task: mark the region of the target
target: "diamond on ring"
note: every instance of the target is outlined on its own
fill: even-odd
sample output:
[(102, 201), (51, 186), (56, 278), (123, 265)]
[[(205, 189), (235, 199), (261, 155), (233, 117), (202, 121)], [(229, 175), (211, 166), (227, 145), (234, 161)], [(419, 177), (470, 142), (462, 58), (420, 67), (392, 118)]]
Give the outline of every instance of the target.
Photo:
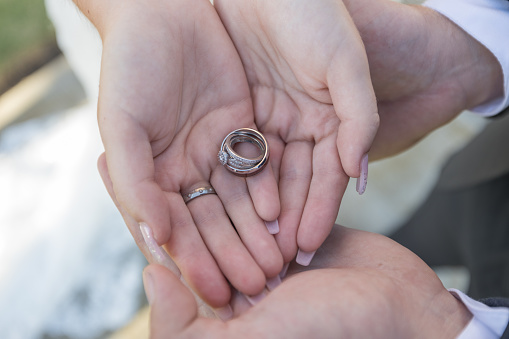
[(229, 159), (228, 153), (221, 150), (218, 154), (218, 159), (221, 164), (224, 165), (228, 162), (228, 157)]

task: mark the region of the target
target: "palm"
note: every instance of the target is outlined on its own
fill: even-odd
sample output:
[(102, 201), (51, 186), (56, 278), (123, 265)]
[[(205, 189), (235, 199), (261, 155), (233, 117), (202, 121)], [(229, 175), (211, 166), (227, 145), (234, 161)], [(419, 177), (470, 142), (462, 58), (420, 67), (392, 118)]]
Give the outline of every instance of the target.
[(402, 246), (383, 236), (349, 229), (337, 226), (318, 252), (310, 270), (306, 272), (298, 272), (302, 267), (296, 265), (290, 269), (288, 278), (256, 306), (246, 309), (243, 298), (235, 299), (233, 305), (237, 316), (226, 324), (218, 321), (198, 317), (190, 295), (168, 271), (161, 267), (149, 267), (151, 274), (159, 276), (158, 299), (153, 300), (151, 316), (153, 338), (173, 337), (178, 338), (208, 337), (213, 338), (259, 337), (268, 338), (353, 338), (450, 338), (456, 336), (468, 322), (471, 316), (467, 309), (446, 290), (436, 275), (422, 260)]
[[(173, 1), (165, 8), (155, 7), (135, 12), (134, 18), (118, 25), (103, 38), (104, 46), (99, 109), (99, 123), (105, 147), (109, 173), (114, 190), (113, 194), (135, 238), (143, 249), (137, 222), (146, 222), (153, 230), (159, 244), (164, 244), (187, 280), (203, 298), (215, 307), (224, 306), (230, 298), (230, 289), (223, 273), (236, 288), (247, 294), (258, 294), (265, 284), (265, 276), (272, 277), (281, 271), (282, 259), (273, 237), (268, 233), (260, 216), (272, 221), (279, 213), (277, 187), (271, 171), (265, 171), (256, 177), (248, 179), (233, 176), (217, 162), (217, 153), (223, 138), (232, 130), (243, 127), (255, 127), (249, 90), (239, 58), (215, 11), (208, 1), (179, 3)], [(210, 184), (216, 189), (218, 196), (210, 195), (199, 198), (185, 205), (180, 194)], [(248, 188), (257, 182), (260, 188), (255, 190)], [(232, 227), (229, 216), (237, 228)]]
[[(238, 320), (241, 324), (258, 328), (265, 327), (268, 334), (274, 329), (282, 331), (273, 337), (286, 337), (303, 338), (316, 337), (401, 338), (453, 337), (444, 333), (434, 334), (420, 332), (425, 321), (423, 315), (431, 311), (434, 307), (431, 301), (444, 300), (454, 304), (455, 300), (445, 289), (435, 274), (425, 263), (412, 253), (398, 244), (380, 235), (348, 229), (336, 225), (331, 234), (317, 254), (313, 263), (307, 269), (297, 265), (290, 267), (287, 280), (260, 304), (253, 308), (240, 314)], [(440, 332), (452, 318), (442, 319), (436, 314), (434, 329)], [(440, 306), (436, 305), (437, 314)]]
[[(286, 261), (293, 260), (298, 247), (305, 252), (311, 252), (317, 249), (327, 236), (336, 218), (340, 202), (348, 180), (348, 175), (359, 176), (360, 157), (369, 149), (369, 143), (377, 128), (376, 108), (373, 95), (366, 88), (371, 88), (364, 50), (359, 37), (342, 4), (335, 1), (310, 2), (306, 1), (269, 1), (252, 3), (243, 1), (215, 1), (215, 5), (241, 57), (248, 79), (254, 104), (256, 124), (271, 142), (274, 173), (278, 174), (281, 203), (280, 230), (277, 240)], [(355, 117), (368, 116), (364, 119), (351, 119), (350, 114)], [(348, 82), (354, 76), (359, 82)], [(347, 20), (338, 20), (344, 16)], [(350, 86), (343, 86), (347, 81)]]

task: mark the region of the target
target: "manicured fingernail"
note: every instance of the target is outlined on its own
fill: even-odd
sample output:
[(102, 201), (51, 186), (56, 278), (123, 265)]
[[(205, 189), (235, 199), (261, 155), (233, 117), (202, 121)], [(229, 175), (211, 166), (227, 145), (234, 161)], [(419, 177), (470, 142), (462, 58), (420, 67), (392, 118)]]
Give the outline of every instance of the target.
[(162, 247), (158, 245), (153, 236), (153, 231), (146, 223), (142, 222), (139, 225), (141, 233), (148, 248), (154, 260), (159, 264), (164, 266), (174, 273), (178, 277), (182, 276), (181, 275), (180, 271), (168, 254)]
[(286, 276), (290, 263), (285, 263), (282, 270), (279, 274), (280, 278), (282, 279)]
[(307, 252), (303, 251), (299, 249), (298, 252), (296, 259), (296, 262), (301, 265), (304, 266), (308, 266), (316, 252), (317, 251)]
[(230, 305), (227, 305), (226, 307), (220, 308), (214, 310), (216, 315), (222, 320), (225, 321), (230, 320), (233, 316), (233, 311)]
[(269, 291), (271, 291), (273, 290), (281, 284), (281, 279), (278, 274), (277, 276), (273, 277), (274, 278), (267, 279), (266, 285)]
[(251, 296), (245, 295), (246, 298), (249, 302), (253, 306), (257, 304), (265, 298), (265, 293), (263, 292), (255, 296)]
[(153, 279), (151, 275), (145, 271), (143, 271), (143, 276), (142, 274), (144, 287), (147, 299), (150, 305), (152, 305), (154, 298), (154, 284)]
[(275, 234), (279, 233), (279, 226), (277, 218), (276, 220), (272, 221), (265, 221), (265, 224), (270, 234), (274, 235)]
[(368, 176), (368, 154), (366, 154), (362, 157), (360, 166), (361, 172), (359, 178), (357, 178), (356, 187), (357, 192), (361, 195), (365, 192), (367, 184)]

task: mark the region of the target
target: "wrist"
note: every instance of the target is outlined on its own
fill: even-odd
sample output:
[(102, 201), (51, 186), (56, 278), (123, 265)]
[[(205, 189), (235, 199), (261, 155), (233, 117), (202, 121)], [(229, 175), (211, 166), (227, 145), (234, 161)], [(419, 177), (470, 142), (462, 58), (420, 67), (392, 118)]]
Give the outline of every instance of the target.
[(458, 113), (462, 110), (473, 107), (501, 95), (503, 91), (503, 76), (500, 64), (488, 49), (443, 15), (427, 7), (406, 5), (391, 1), (383, 0), (343, 0), (358, 28), (366, 48), (375, 91), (379, 100), (396, 100), (406, 96), (425, 92), (429, 95), (437, 94), (442, 100), (447, 100), (449, 109)]
[(472, 315), (465, 305), (448, 291), (443, 288), (441, 292), (427, 305), (428, 312), (426, 312), (422, 318), (417, 319), (414, 329), (414, 334), (412, 337), (416, 338), (420, 337), (427, 338), (456, 338), (468, 324), (472, 318)]
[(181, 5), (186, 5), (187, 1), (177, 0), (88, 0), (73, 0), (77, 6), (96, 28), (102, 38), (117, 27), (126, 25), (135, 26), (134, 28), (142, 30), (146, 26), (137, 24), (141, 21), (152, 22), (161, 19), (170, 21), (170, 15), (175, 11), (171, 10)]
[(501, 96), (503, 96), (503, 75), (501, 65), (493, 54), (482, 44), (446, 17), (439, 13), (427, 8), (422, 8), (423, 14), (437, 23), (431, 26), (431, 33), (430, 40), (434, 49), (444, 52), (440, 53), (438, 63), (443, 63), (447, 66), (440, 68), (450, 70), (441, 75), (442, 78), (447, 77), (456, 83), (456, 87), (460, 89), (460, 97), (462, 100), (462, 109), (468, 109), (474, 107)]

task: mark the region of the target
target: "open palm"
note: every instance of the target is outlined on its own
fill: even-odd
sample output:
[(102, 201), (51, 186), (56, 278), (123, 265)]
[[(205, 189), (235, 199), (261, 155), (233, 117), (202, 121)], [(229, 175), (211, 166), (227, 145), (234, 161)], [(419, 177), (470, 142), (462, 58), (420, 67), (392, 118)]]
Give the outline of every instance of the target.
[[(103, 53), (99, 107), (99, 125), (105, 148), (105, 157), (100, 158), (101, 173), (140, 248), (151, 259), (142, 237), (139, 224), (146, 230), (149, 226), (158, 245), (164, 245), (179, 267), (184, 277), (205, 301), (216, 308), (226, 305), (230, 299), (230, 284), (248, 295), (258, 294), (264, 287), (267, 277), (274, 277), (282, 270), (283, 260), (276, 242), (265, 226), (264, 220), (275, 220), (279, 214), (279, 200), (276, 181), (270, 168), (248, 179), (235, 176), (218, 163), (217, 154), (223, 139), (232, 130), (243, 127), (255, 128), (249, 89), (240, 60), (212, 5), (207, 0), (196, 1), (152, 1), (148, 6), (143, 0), (139, 5), (118, 9), (118, 16), (102, 33)], [(181, 194), (210, 184), (216, 189), (217, 195), (205, 195), (185, 204)]]
[(365, 53), (360, 37), (344, 6), (339, 1), (263, 1), (215, 0), (214, 4), (240, 55), (246, 72), (254, 104), (256, 126), (265, 134), (272, 148), (272, 165), (278, 179), (281, 199), (280, 232), (276, 237), (286, 262), (291, 261), (299, 250), (306, 262), (326, 238), (336, 218), (342, 196), (350, 176), (359, 178), (361, 160), (368, 151), (378, 126), (378, 116)]
[(302, 273), (303, 267), (296, 265), (290, 268), (288, 278), (257, 305), (248, 309), (244, 307), (245, 301), (240, 297), (234, 300), (235, 318), (225, 323), (215, 320), (198, 317), (193, 297), (165, 267), (152, 265), (145, 271), (152, 277), (151, 304), (151, 337), (156, 338), (387, 338), (452, 338), (457, 336), (472, 317), (464, 305), (446, 290), (434, 272), (414, 254), (395, 242), (381, 235), (336, 226), (316, 256), (308, 271)]

